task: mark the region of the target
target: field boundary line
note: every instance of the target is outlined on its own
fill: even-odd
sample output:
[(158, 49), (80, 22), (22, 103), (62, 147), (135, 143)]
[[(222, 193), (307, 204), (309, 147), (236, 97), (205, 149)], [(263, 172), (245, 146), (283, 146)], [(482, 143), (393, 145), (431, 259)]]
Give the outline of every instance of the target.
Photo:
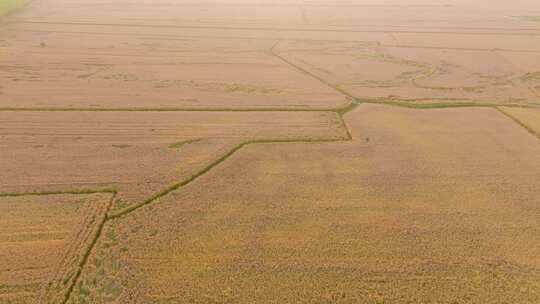
[(110, 188), (105, 188), (101, 189), (84, 189), (76, 190), (56, 191), (52, 191), (30, 192), (10, 192), (0, 193), (0, 198), (7, 197), (35, 196), (58, 195), (85, 195), (90, 194), (107, 193), (116, 194), (118, 190)]
[(109, 214), (108, 219), (115, 219), (121, 217), (149, 204), (162, 197), (189, 184), (209, 172), (245, 146), (255, 144), (268, 144), (291, 143), (324, 143), (350, 141), (352, 137), (351, 133), (343, 117), (347, 113), (351, 111), (359, 105), (355, 102), (351, 102), (346, 106), (329, 112), (333, 112), (336, 114), (341, 126), (345, 132), (345, 136), (340, 138), (327, 139), (307, 138), (275, 139), (270, 138), (266, 139), (253, 139), (243, 141), (223, 155), (213, 161), (198, 172), (183, 180), (161, 191), (142, 202), (118, 211)]
[[(217, 159), (212, 162), (200, 171), (192, 175), (186, 179), (169, 187), (153, 196), (141, 203), (128, 207), (127, 208), (110, 214), (108, 219), (115, 219), (124, 216), (153, 202), (164, 196), (189, 184), (209, 172), (215, 167), (225, 161), (234, 154), (246, 146), (254, 144), (269, 144), (292, 143), (324, 143), (348, 141), (350, 134), (343, 138), (329, 139), (311, 139), (307, 138), (303, 139), (268, 139), (248, 140), (239, 144)], [(349, 134), (348, 130), (346, 130), (348, 135)]]
[[(522, 108), (540, 108), (540, 104), (527, 104), (505, 103), (494, 103), (472, 100), (470, 100), (443, 102), (442, 101), (450, 99), (441, 99), (441, 102), (418, 103), (417, 100), (402, 99), (368, 98), (358, 98), (362, 103), (375, 104), (381, 104), (400, 107), (418, 109), (422, 110), (423, 109), (451, 108), (468, 107), (489, 107), (494, 108), (499, 107)], [(432, 99), (425, 99), (428, 100), (434, 100)]]
[(451, 35), (478, 36), (540, 36), (540, 33), (500, 32), (489, 31), (483, 32), (435, 31), (431, 30), (376, 30), (343, 28), (339, 29), (300, 27), (296, 28), (286, 27), (228, 26), (200, 25), (149, 24), (135, 23), (106, 23), (84, 22), (38, 21), (32, 21), (25, 19), (13, 20), (13, 23), (30, 24), (60, 25), (79, 26), (101, 26), (116, 27), (139, 28), (162, 28), (185, 29), (212, 30), (241, 31), (245, 30), (250, 31), (281, 32), (313, 32), (318, 33), (322, 32), (333, 33), (391, 33), (428, 34)]
[(169, 107), (137, 107), (115, 108), (106, 108), (108, 107), (98, 108), (72, 107), (0, 107), (0, 112), (333, 112), (343, 107), (343, 105), (335, 107), (304, 107), (288, 108), (287, 106), (279, 107), (250, 107), (226, 108), (214, 107)]
[(539, 132), (535, 130), (527, 124), (506, 111), (500, 107), (496, 107), (497, 110), (510, 119), (516, 123), (527, 131), (538, 139), (540, 139), (540, 132)]
[[(37, 107), (33, 108), (29, 107), (0, 107), (0, 112), (241, 112), (337, 112), (351, 103), (346, 101), (345, 105), (334, 107), (305, 107), (297, 108), (277, 107), (273, 108), (263, 107), (259, 108), (255, 107), (249, 108), (184, 108), (180, 107), (176, 108), (155, 108), (151, 107), (115, 108), (92, 108), (76, 107), (72, 108), (68, 107)], [(478, 101), (450, 102), (424, 103), (417, 103), (413, 100), (402, 99), (368, 98), (357, 97), (336, 86), (325, 81), (323, 82), (321, 78), (308, 74), (328, 86), (343, 94), (350, 99), (358, 103), (377, 104), (381, 104), (400, 107), (420, 109), (450, 108), (453, 107), (508, 107), (531, 108), (540, 108), (540, 104), (528, 104), (524, 105), (512, 103), (508, 104), (503, 104), (489, 103)]]
[(328, 87), (329, 87), (354, 101), (358, 100), (354, 95), (336, 85), (331, 83), (325, 79), (296, 64), (290, 60), (279, 54), (276, 50), (277, 46), (281, 43), (281, 40), (277, 40), (277, 42), (269, 49), (269, 53), (274, 57), (280, 60), (296, 70), (301, 73), (317, 80)]
[(344, 119), (344, 115), (357, 107), (358, 103), (352, 101), (343, 107), (338, 108), (333, 111), (344, 129), (345, 136), (341, 138), (329, 139), (311, 139), (307, 138), (301, 139), (265, 139), (247, 140), (239, 144), (192, 176), (161, 191), (139, 204), (131, 206), (114, 213), (109, 212), (117, 195), (117, 191), (112, 191), (113, 194), (108, 206), (104, 217), (92, 242), (85, 253), (80, 263), (72, 283), (67, 292), (64, 299), (60, 304), (66, 304), (69, 300), (76, 284), (77, 284), (87, 262), (100, 237), (107, 222), (120, 218), (156, 201), (172, 192), (181, 188), (195, 181), (229, 158), (244, 147), (253, 144), (299, 143), (317, 143), (340, 142), (344, 142), (352, 140), (352, 135)]
[(104, 227), (108, 220), (108, 213), (112, 206), (117, 194), (118, 193), (114, 192), (111, 197), (105, 210), (104, 211), (102, 218), (98, 226), (95, 234), (87, 248), (84, 252), (82, 258), (78, 263), (76, 272), (71, 283), (63, 297), (61, 304), (64, 304), (68, 302), (75, 287), (90, 256), (102, 233)]
[[(496, 107), (500, 106), (515, 107), (528, 107), (532, 108), (536, 107), (540, 107), (540, 103), (536, 106), (531, 105), (509, 104), (499, 104), (470, 100), (464, 100), (460, 102), (421, 103), (415, 103), (416, 100), (382, 98), (366, 98), (358, 97), (336, 84), (334, 84), (293, 62), (277, 52), (276, 49), (282, 40), (277, 40), (275, 44), (269, 49), (269, 53), (273, 56), (279, 59), (296, 70), (317, 80), (323, 84), (346, 96), (348, 98), (354, 102), (360, 103), (381, 104), (408, 108), (421, 109), (451, 108), (464, 107)], [(425, 99), (429, 101), (434, 99)], [(442, 99), (446, 101), (451, 99)]]
[[(0, 193), (0, 198), (31, 196), (71, 195), (107, 194), (111, 195), (102, 212), (98, 212), (92, 215), (92, 218), (84, 220), (79, 230), (78, 234), (84, 233), (85, 230), (93, 227), (87, 225), (89, 219), (91, 223), (95, 217), (102, 218), (96, 226), (94, 235), (92, 235), (92, 228), (88, 233), (88, 237), (92, 240), (84, 247), (85, 239), (80, 240), (74, 239), (75, 242), (79, 241), (83, 249), (81, 252), (83, 256), (74, 268), (75, 274), (69, 278), (59, 278), (71, 281), (64, 295), (61, 295), (61, 298), (66, 298), (60, 303), (66, 303), (79, 277), (91, 251), (97, 242), (100, 234), (107, 219), (107, 215), (118, 192), (112, 189), (87, 189), (85, 190), (61, 191), (35, 192), (5, 193)], [(56, 275), (52, 276), (50, 280), (47, 280), (46, 285), (44, 285), (37, 303), (50, 303), (48, 298), (50, 295), (50, 288), (59, 286), (54, 284), (55, 279), (60, 279), (55, 277), (59, 275), (62, 269), (54, 269)], [(57, 267), (61, 267), (69, 258), (70, 250), (76, 253), (76, 243), (71, 243), (67, 245), (70, 247), (62, 258)], [(87, 206), (90, 208), (93, 206)]]
[[(490, 103), (472, 102), (452, 102), (430, 103), (415, 103), (412, 101), (406, 101), (384, 100), (364, 100), (361, 102), (368, 104), (378, 104), (397, 107), (413, 109), (422, 110), (436, 109), (455, 108), (484, 107), (482, 108), (496, 107), (500, 105)], [(518, 105), (503, 105), (510, 107), (518, 107)]]

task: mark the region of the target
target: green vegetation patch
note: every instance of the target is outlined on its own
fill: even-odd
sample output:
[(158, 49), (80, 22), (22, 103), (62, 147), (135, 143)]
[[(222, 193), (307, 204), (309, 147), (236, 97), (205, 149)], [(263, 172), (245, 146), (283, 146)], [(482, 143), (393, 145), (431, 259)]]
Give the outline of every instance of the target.
[(260, 87), (252, 85), (244, 84), (235, 83), (231, 84), (226, 84), (224, 88), (226, 92), (240, 93), (253, 94), (261, 95), (280, 94), (282, 93), (282, 91), (278, 89)]
[(201, 91), (210, 92), (221, 92), (250, 95), (276, 95), (283, 94), (284, 90), (273, 88), (268, 88), (255, 85), (252, 84), (238, 83), (210, 82), (201, 82), (192, 80), (188, 81), (184, 80), (161, 80), (153, 86), (156, 88), (181, 87), (190, 87)]
[(529, 82), (540, 81), (540, 72), (529, 72), (531, 73), (527, 73), (522, 76), (521, 77), (520, 79), (525, 82)]
[(384, 53), (378, 50), (371, 50), (373, 51), (363, 52), (354, 56), (358, 59), (362, 59), (371, 60), (379, 62), (392, 63), (390, 64), (402, 65), (419, 68), (425, 69), (431, 65), (411, 60), (396, 57), (392, 55)]
[(19, 7), (26, 2), (24, 1), (26, 0), (0, 0), (0, 17), (10, 12)]
[(390, 80), (378, 81), (368, 80), (358, 83), (362, 86), (373, 87), (379, 87), (381, 88), (398, 86), (399, 84), (411, 82), (417, 87), (438, 90), (452, 90), (455, 88), (439, 87), (426, 87), (415, 82), (418, 80), (427, 79), (448, 73), (452, 65), (444, 62), (438, 65), (431, 64), (398, 57), (385, 53), (380, 50), (372, 50), (354, 55), (355, 59), (360, 59), (374, 61), (382, 63), (405, 66), (412, 70), (405, 71), (400, 74), (394, 79)]
[(512, 16), (512, 18), (519, 21), (532, 22), (540, 22), (540, 16)]
[(174, 143), (170, 145), (169, 144), (169, 148), (174, 149), (178, 149), (184, 146), (185, 145), (198, 142), (202, 140), (203, 139), (193, 139), (191, 140), (187, 140)]
[(113, 144), (112, 147), (116, 148), (123, 149), (131, 147), (131, 145), (125, 144)]

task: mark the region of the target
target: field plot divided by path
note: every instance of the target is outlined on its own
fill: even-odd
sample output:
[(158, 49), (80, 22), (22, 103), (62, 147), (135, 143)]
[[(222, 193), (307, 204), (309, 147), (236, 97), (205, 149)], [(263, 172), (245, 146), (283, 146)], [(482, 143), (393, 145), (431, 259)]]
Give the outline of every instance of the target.
[[(190, 301), (194, 303), (221, 302), (247, 303), (258, 302), (293, 303), (331, 301), (350, 303), (390, 302), (395, 303), (426, 302), (492, 302), (533, 303), (540, 300), (540, 239), (538, 186), (540, 173), (540, 141), (495, 109), (472, 108), (459, 109), (416, 110), (376, 105), (362, 105), (345, 117), (353, 136), (352, 142), (300, 144), (261, 144), (248, 146), (196, 181), (125, 217), (108, 222), (104, 231), (112, 236), (100, 239), (78, 284), (83, 293), (74, 292), (69, 303), (120, 301), (134, 303)], [(121, 272), (113, 265), (123, 265)]]
[(501, 111), (506, 114), (511, 118), (535, 135), (540, 139), (540, 109), (530, 108), (520, 108), (500, 107)]
[(163, 0), (135, 4), (128, 1), (109, 2), (41, 0), (35, 2), (7, 20), (0, 33), (0, 53), (1, 107), (31, 108), (36, 107), (63, 108), (285, 108), (328, 108), (343, 104), (343, 95), (278, 58), (270, 51), (279, 43), (279, 53), (304, 69), (360, 98), (398, 99), (407, 101), (444, 103), (450, 101), (508, 104), (538, 104), (540, 82), (536, 76), (540, 71), (536, 64), (520, 64), (525, 62), (536, 62), (540, 53), (540, 35), (535, 16), (540, 9), (536, 3), (510, 8), (500, 4), (487, 11), (461, 2), (454, 5), (415, 3), (407, 4), (390, 2), (373, 5), (353, 4), (345, 2), (321, 3), (304, 3), (289, 1), (253, 5), (234, 2), (173, 3)]
[(0, 173), (0, 193), (9, 193), (106, 189), (116, 189), (119, 193), (114, 208), (121, 208), (144, 201), (156, 193), (197, 173), (245, 141), (256, 140), (339, 140), (347, 136), (345, 127), (335, 112), (328, 112), (28, 112), (0, 112), (0, 148), (0, 165), (3, 169)]
[[(509, 52), (498, 52), (490, 50), (457, 49), (408, 48), (389, 46), (374, 43), (332, 42), (315, 44), (307, 42), (296, 41), (282, 43), (275, 49), (277, 53), (303, 68), (361, 99), (384, 100), (403, 100), (415, 103), (475, 102), (473, 103), (539, 105), (539, 96), (537, 91), (540, 86), (539, 68), (534, 64), (525, 66), (524, 61), (516, 60), (522, 55)], [(538, 60), (538, 54), (524, 54), (530, 63)]]
[[(184, 18), (191, 18), (204, 12), (189, 5), (174, 5), (167, 1), (136, 4), (126, 2), (94, 3), (90, 1), (64, 1), (42, 0), (34, 3), (7, 21), (0, 32), (1, 45), (0, 70), (2, 107), (109, 108), (229, 108), (247, 107), (268, 108), (274, 107), (289, 108), (309, 107), (328, 108), (344, 104), (343, 96), (315, 80), (293, 69), (267, 52), (276, 40), (251, 35), (249, 30), (235, 39), (228, 38), (218, 29), (182, 28), (182, 22), (173, 22), (172, 27), (162, 27), (165, 15), (180, 14)], [(63, 7), (56, 11), (50, 7)]]
[(34, 196), (0, 197), (0, 213), (2, 217), (0, 224), (0, 303), (56, 303), (64, 297), (71, 283), (84, 255), (93, 241), (107, 211), (112, 194), (89, 194), (87, 195), (54, 195)]
[[(295, 0), (260, 1), (88, 0), (36, 0), (0, 21), (0, 216), (0, 248), (0, 302), (31, 303), (367, 303), (540, 303), (540, 152), (538, 108), (540, 104), (540, 2), (533, 0), (493, 0), (488, 4), (466, 0), (307, 1)], [(417, 110), (372, 104), (383, 103), (419, 108), (465, 106), (470, 108)]]

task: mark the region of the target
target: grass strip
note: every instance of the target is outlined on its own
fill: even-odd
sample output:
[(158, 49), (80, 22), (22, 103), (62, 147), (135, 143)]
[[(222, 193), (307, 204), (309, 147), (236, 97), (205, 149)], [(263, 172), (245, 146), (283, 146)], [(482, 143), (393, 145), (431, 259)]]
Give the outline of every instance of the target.
[(186, 140), (174, 143), (168, 146), (169, 148), (174, 149), (178, 149), (186, 145), (193, 143), (199, 142), (203, 139), (198, 138), (200, 139), (196, 139)]
[(90, 256), (93, 249), (97, 243), (102, 234), (104, 226), (108, 220), (108, 213), (111, 207), (116, 196), (116, 192), (114, 192), (105, 211), (104, 210), (104, 215), (101, 221), (98, 225), (97, 231), (88, 247), (85, 252), (78, 266), (73, 280), (66, 292), (63, 301), (60, 303), (64, 304), (68, 302), (76, 284), (77, 283), (88, 260)]
[(2, 17), (12, 12), (16, 9), (23, 6), (27, 1), (23, 0), (0, 0), (0, 17)]
[(131, 206), (119, 211), (109, 214), (108, 219), (115, 219), (124, 216), (153, 202), (164, 196), (189, 184), (207, 173), (226, 160), (236, 152), (246, 146), (252, 144), (275, 143), (314, 143), (335, 142), (347, 140), (348, 139), (311, 139), (307, 138), (305, 139), (278, 139), (276, 140), (270, 139), (252, 140), (243, 142), (238, 145), (208, 165), (200, 171), (184, 180), (171, 186), (140, 203)]
[(368, 101), (364, 103), (380, 104), (416, 109), (429, 109), (448, 108), (452, 108), (475, 107), (495, 107), (495, 104), (486, 103), (464, 102), (459, 102), (451, 103), (453, 102), (435, 103), (419, 103), (396, 101)]
[(174, 111), (181, 112), (326, 112), (336, 110), (332, 107), (289, 107), (286, 106), (282, 107), (264, 107), (230, 108), (208, 107), (197, 107), (193, 108), (185, 107), (141, 107), (119, 108), (95, 108), (73, 107), (0, 107), (0, 111), (5, 112), (74, 112), (176, 112)]
[[(295, 139), (262, 139), (248, 140), (241, 143), (208, 165), (200, 171), (186, 179), (173, 185), (149, 198), (141, 203), (131, 206), (119, 211), (110, 214), (108, 218), (112, 219), (119, 218), (155, 201), (156, 200), (194, 181), (214, 168), (226, 160), (236, 152), (246, 146), (251, 144), (298, 143), (322, 143), (348, 141), (352, 139), (351, 133), (344, 120), (343, 116), (354, 109), (358, 104), (354, 102), (350, 102), (350, 103), (333, 111), (337, 114), (340, 121), (343, 127), (346, 131), (346, 135), (344, 138), (326, 139), (305, 138)], [(181, 142), (178, 144), (185, 144)]]
[(105, 188), (103, 189), (81, 189), (77, 190), (55, 191), (51, 191), (29, 192), (22, 192), (4, 193), (0, 193), (0, 197), (12, 197), (31, 196), (54, 195), (70, 194), (77, 195), (91, 194), (102, 193), (111, 193), (115, 194), (117, 191), (111, 188)]

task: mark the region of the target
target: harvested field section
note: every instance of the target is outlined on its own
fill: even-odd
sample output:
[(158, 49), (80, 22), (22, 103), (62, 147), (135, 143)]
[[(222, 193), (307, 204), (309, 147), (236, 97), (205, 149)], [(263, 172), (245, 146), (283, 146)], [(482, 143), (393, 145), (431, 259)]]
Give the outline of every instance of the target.
[(94, 194), (90, 195), (56, 195), (36, 196), (0, 197), (0, 213), (2, 217), (0, 224), (0, 303), (38, 303), (44, 299), (47, 304), (50, 300), (62, 298), (73, 279), (73, 275), (77, 269), (82, 258), (95, 236), (109, 205), (110, 194)]
[(94, 251), (77, 288), (83, 291), (72, 294), (71, 303), (97, 302), (156, 303), (178, 302), (287, 303), (335, 302), (342, 303), (504, 303), (537, 303), (540, 299), (540, 237), (538, 185), (540, 181), (540, 143), (522, 128), (494, 109), (471, 108), (465, 109), (415, 110), (376, 105), (362, 105), (345, 117), (353, 136), (352, 142), (300, 144), (262, 144), (248, 146), (194, 182), (125, 217), (109, 221)]
[(115, 207), (124, 207), (145, 200), (156, 193), (195, 174), (245, 141), (254, 140), (338, 140), (347, 137), (345, 129), (336, 113), (330, 112), (0, 112), (0, 183), (0, 193), (54, 191), (113, 188), (119, 191)]
[(501, 111), (506, 114), (513, 119), (518, 123), (535, 135), (540, 139), (540, 109), (532, 108), (522, 108), (500, 107)]

